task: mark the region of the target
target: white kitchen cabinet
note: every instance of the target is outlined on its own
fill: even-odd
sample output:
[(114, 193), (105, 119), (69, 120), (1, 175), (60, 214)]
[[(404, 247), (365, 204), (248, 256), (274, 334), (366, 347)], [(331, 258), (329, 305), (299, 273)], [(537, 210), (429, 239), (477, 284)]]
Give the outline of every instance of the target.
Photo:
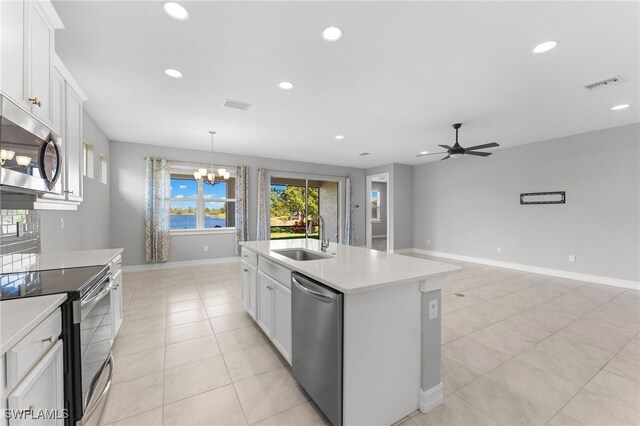
[(291, 290), (279, 282), (272, 280), (273, 306), (273, 328), (272, 339), (274, 344), (279, 350), (288, 362), (291, 364), (292, 334), (292, 318), (291, 295)]
[[(27, 0), (25, 4), (26, 29), (25, 33), (26, 37), (25, 65), (26, 71), (26, 88), (27, 100), (31, 105), (31, 112), (37, 117), (47, 124), (52, 125), (52, 117), (53, 61), (55, 45), (54, 40), (54, 28), (39, 1)], [(55, 132), (60, 130), (54, 127)]]
[(54, 40), (55, 30), (64, 28), (50, 1), (44, 0), (15, 0), (0, 2), (1, 23), (0, 28), (1, 51), (0, 89), (17, 103), (23, 106), (46, 124), (52, 127), (58, 133), (60, 129), (53, 127), (53, 65), (55, 44)]
[(67, 81), (65, 84), (65, 125), (64, 129), (65, 159), (65, 193), (68, 201), (81, 202), (83, 198), (82, 165), (83, 119), (83, 115), (82, 98)]
[(0, 1), (0, 90), (10, 97), (17, 103), (26, 108), (30, 108), (26, 98), (25, 90), (25, 6), (23, 1)]
[(258, 303), (257, 322), (264, 332), (269, 336), (276, 347), (290, 364), (291, 362), (292, 331), (291, 318), (291, 290), (286, 286), (280, 283), (261, 271), (258, 271)]
[(245, 310), (250, 314), (252, 318), (256, 319), (257, 286), (257, 281), (258, 279), (256, 267), (251, 265), (245, 261), (241, 261), (241, 279), (242, 301)]
[[(36, 420), (37, 424), (62, 426), (65, 422), (62, 415), (64, 410), (63, 353), (62, 341), (58, 341), (45, 355), (8, 397), (7, 409), (12, 410), (31, 410), (32, 415), (38, 415), (41, 409), (43, 414), (50, 415), (55, 418), (43, 420)], [(35, 421), (29, 418), (13, 418), (9, 420), (9, 426), (15, 426), (33, 424)]]
[(123, 320), (123, 294), (122, 281), (122, 270), (118, 270), (112, 277), (113, 283), (112, 289), (110, 294), (111, 300), (112, 316), (113, 314), (112, 325), (112, 337), (115, 338), (116, 337)]
[(272, 279), (267, 275), (260, 271), (258, 271), (257, 314), (257, 323), (270, 338), (272, 334), (273, 314), (273, 299), (272, 295), (273, 285)]

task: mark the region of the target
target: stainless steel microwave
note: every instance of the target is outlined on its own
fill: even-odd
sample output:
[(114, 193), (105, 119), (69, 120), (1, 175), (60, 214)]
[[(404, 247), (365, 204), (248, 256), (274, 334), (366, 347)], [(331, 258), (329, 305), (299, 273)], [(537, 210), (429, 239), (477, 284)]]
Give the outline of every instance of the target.
[(45, 193), (62, 194), (62, 185), (60, 177), (62, 173), (62, 157), (61, 138), (51, 129), (31, 114), (0, 93), (0, 181), (1, 189), (21, 193), (40, 194)]

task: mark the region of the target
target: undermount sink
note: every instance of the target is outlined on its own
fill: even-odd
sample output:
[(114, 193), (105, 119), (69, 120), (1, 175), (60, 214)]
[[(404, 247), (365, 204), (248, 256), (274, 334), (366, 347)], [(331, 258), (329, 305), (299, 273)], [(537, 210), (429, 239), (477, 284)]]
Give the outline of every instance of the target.
[(280, 249), (278, 250), (273, 250), (274, 252), (289, 258), (293, 260), (300, 261), (320, 260), (330, 258), (333, 256), (319, 252), (303, 249)]

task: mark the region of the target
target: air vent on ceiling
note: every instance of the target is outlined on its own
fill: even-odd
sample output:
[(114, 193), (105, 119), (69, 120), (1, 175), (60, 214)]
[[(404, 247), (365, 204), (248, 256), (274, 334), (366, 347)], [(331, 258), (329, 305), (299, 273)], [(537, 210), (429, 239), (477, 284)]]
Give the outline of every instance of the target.
[(231, 100), (229, 99), (225, 99), (223, 106), (236, 109), (242, 110), (246, 110), (250, 108), (251, 104), (239, 101)]
[(620, 76), (616, 76), (604, 80), (588, 84), (584, 86), (588, 91), (592, 91), (604, 88), (609, 87), (622, 83), (624, 80)]
[(368, 152), (362, 152), (364, 153), (360, 153), (359, 156), (368, 156), (371, 154)]

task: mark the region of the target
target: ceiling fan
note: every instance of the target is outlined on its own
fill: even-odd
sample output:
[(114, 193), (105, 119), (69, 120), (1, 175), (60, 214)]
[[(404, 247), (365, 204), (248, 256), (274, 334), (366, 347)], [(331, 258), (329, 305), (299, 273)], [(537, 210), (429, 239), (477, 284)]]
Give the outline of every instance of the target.
[(442, 145), (438, 145), (448, 151), (443, 152), (418, 154), (417, 157), (432, 155), (447, 154), (441, 161), (451, 158), (458, 158), (464, 155), (469, 155), (487, 157), (493, 153), (487, 152), (480, 152), (476, 150), (495, 147), (501, 146), (499, 144), (494, 142), (465, 148), (458, 144), (458, 130), (462, 125), (460, 122), (452, 125), (456, 132), (456, 138), (454, 146)]

